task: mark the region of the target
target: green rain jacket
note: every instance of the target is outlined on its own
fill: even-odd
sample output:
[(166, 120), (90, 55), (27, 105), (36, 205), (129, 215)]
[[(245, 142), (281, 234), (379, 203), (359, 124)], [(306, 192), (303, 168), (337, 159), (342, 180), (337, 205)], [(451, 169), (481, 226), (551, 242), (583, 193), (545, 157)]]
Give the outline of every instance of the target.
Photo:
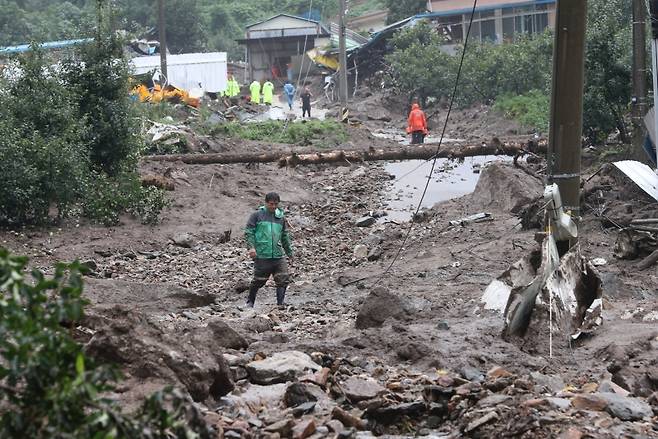
[(293, 252), (291, 242), (284, 217), (283, 210), (277, 208), (274, 213), (270, 213), (265, 206), (261, 206), (258, 210), (251, 215), (248, 221), (245, 231), (245, 237), (250, 247), (255, 249), (257, 254), (257, 259), (278, 259), (283, 257), (284, 253), (292, 258)]

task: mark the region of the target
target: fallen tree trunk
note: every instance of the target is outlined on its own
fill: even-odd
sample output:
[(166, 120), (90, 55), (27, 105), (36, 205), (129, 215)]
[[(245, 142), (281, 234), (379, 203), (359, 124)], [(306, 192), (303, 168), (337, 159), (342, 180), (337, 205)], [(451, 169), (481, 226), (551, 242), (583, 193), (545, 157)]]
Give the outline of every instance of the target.
[(159, 155), (143, 157), (143, 160), (151, 161), (182, 162), (190, 164), (221, 164), (244, 163), (266, 163), (277, 162), (280, 167), (327, 163), (375, 161), (408, 160), (416, 159), (427, 160), (432, 159), (436, 156), (440, 158), (461, 158), (488, 155), (501, 155), (516, 156), (526, 153), (528, 145), (524, 143), (514, 144), (507, 144), (498, 143), (490, 145), (486, 144), (480, 145), (459, 146), (451, 145), (440, 149), (438, 153), (435, 146), (410, 146), (393, 149), (376, 149), (320, 152), (301, 154), (293, 153), (285, 156), (281, 152), (265, 153), (223, 154), (224, 153), (197, 154)]

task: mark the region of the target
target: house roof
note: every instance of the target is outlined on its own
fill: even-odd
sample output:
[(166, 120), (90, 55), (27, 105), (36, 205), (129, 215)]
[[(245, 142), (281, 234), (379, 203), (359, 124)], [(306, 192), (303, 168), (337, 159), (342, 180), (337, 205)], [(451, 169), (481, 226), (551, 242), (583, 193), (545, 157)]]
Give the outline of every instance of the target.
[(283, 16), (300, 20), (317, 24), (322, 24), (318, 21), (307, 18), (301, 17), (295, 15), (282, 13), (283, 14), (278, 14), (271, 17), (267, 19), (254, 23), (247, 25), (246, 28), (249, 29), (249, 28), (272, 20), (278, 17)]

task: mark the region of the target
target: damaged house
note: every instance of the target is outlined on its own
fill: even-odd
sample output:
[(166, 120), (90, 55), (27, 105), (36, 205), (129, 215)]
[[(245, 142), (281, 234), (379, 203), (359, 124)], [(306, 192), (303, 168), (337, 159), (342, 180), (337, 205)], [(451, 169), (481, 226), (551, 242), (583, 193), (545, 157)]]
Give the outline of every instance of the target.
[(330, 31), (318, 21), (286, 14), (280, 14), (266, 20), (247, 26), (244, 38), (236, 41), (246, 46), (246, 57), (248, 64), (248, 75), (251, 80), (264, 80), (270, 78), (292, 79), (302, 69), (308, 69), (309, 60), (304, 61), (305, 53), (311, 49), (327, 45), (330, 40)]

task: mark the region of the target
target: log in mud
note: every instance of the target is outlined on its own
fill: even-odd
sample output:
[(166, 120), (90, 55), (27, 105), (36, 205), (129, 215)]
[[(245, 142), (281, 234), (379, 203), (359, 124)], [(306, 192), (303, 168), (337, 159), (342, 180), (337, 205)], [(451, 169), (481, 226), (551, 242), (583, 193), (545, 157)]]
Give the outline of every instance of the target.
[(529, 145), (525, 143), (507, 144), (494, 142), (490, 144), (442, 147), (438, 152), (436, 146), (409, 146), (392, 149), (378, 149), (318, 152), (298, 154), (283, 155), (279, 152), (268, 153), (222, 154), (224, 153), (158, 155), (143, 157), (145, 161), (181, 162), (191, 164), (221, 164), (244, 163), (271, 163), (276, 162), (281, 167), (292, 167), (300, 165), (331, 163), (347, 163), (377, 161), (406, 160), (427, 160), (435, 158), (461, 158), (488, 155), (502, 155), (515, 156), (525, 154), (529, 150), (535, 152), (539, 149), (545, 150), (545, 145)]

